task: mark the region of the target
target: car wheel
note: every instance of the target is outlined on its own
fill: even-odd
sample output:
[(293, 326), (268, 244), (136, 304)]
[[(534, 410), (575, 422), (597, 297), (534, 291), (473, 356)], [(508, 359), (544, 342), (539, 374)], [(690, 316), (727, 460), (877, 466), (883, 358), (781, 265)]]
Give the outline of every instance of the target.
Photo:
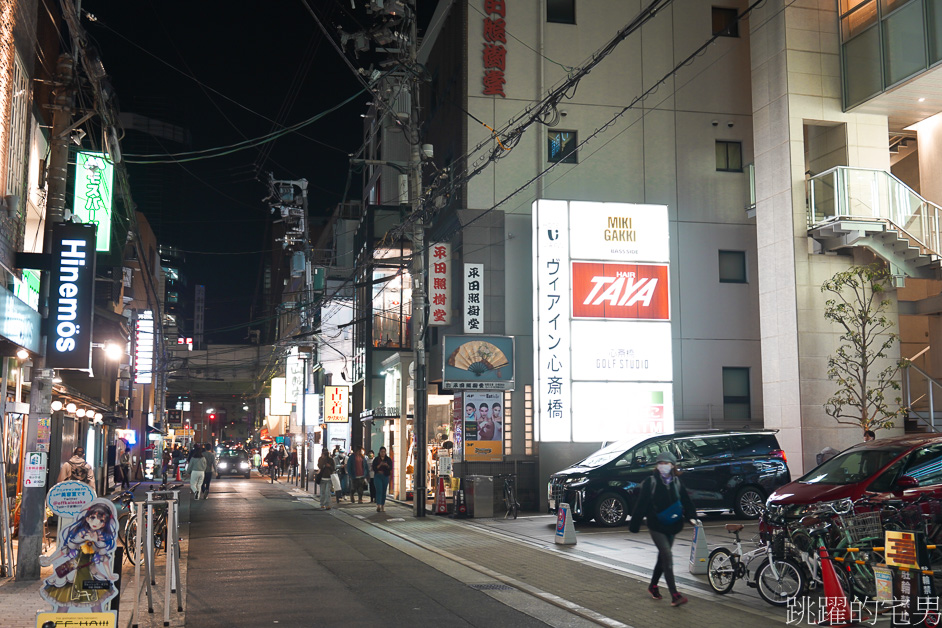
[(597, 499), (595, 507), (595, 519), (598, 524), (604, 527), (614, 527), (623, 524), (627, 515), (627, 504), (625, 499), (619, 495), (615, 493), (608, 492), (603, 494)]
[(749, 519), (757, 519), (763, 510), (766, 497), (762, 490), (753, 486), (748, 486), (739, 490), (735, 498), (734, 507), (736, 513), (740, 518)]

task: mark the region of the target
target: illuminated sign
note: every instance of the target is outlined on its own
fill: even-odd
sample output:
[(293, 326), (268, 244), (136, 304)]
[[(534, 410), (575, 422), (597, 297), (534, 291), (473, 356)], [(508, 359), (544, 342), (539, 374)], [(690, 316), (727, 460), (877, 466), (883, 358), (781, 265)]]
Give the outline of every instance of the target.
[(280, 377), (276, 377), (271, 380), (271, 395), (270, 408), (268, 413), (272, 415), (283, 416), (290, 415), (293, 404), (286, 402), (287, 390), (287, 382), (286, 378)]
[(40, 330), (41, 318), (38, 312), (6, 290), (0, 290), (0, 336), (35, 353), (40, 352), (41, 336)]
[(138, 311), (135, 329), (136, 333), (135, 348), (135, 384), (150, 384), (153, 380), (154, 356), (155, 337), (153, 311)]
[(40, 275), (38, 271), (27, 269), (22, 269), (22, 279), (15, 276), (13, 278), (13, 294), (29, 305), (34, 310), (38, 311), (39, 307)]
[(466, 264), (464, 266), (463, 281), (464, 303), (463, 315), (464, 321), (464, 334), (484, 333), (484, 293), (483, 289), (484, 277), (484, 264)]
[(95, 266), (95, 226), (70, 223), (55, 223), (52, 227), (52, 282), (49, 298), (49, 314), (50, 324), (46, 357), (46, 368), (63, 368), (86, 369), (90, 368)]
[[(643, 381), (668, 382), (672, 380), (673, 371), (671, 350), (671, 327), (669, 323), (660, 323), (625, 321), (575, 321), (571, 323), (572, 349), (571, 354), (571, 375), (573, 381)], [(606, 342), (598, 342), (603, 337)]]
[(639, 433), (661, 433), (673, 431), (673, 375), (670, 309), (669, 234), (666, 206), (540, 200), (533, 205), (534, 282), (534, 409), (538, 415), (537, 434), (540, 441), (571, 442), (609, 441)]
[(136, 430), (126, 429), (121, 429), (119, 428), (114, 430), (116, 438), (126, 441), (130, 445), (132, 446), (137, 444), (137, 437)]
[(73, 205), (73, 213), (82, 223), (98, 225), (96, 251), (109, 251), (111, 243), (111, 231), (113, 184), (113, 165), (104, 153), (90, 152), (77, 152), (76, 160), (75, 183)]
[(655, 265), (572, 262), (572, 318), (615, 318), (669, 320), (669, 274), (667, 264)]
[(452, 245), (448, 243), (437, 243), (430, 246), (429, 251), (428, 285), (429, 303), (429, 316), (428, 325), (433, 326), (449, 325), (451, 321), (452, 299), (451, 281), (452, 259)]
[(324, 419), (325, 423), (344, 423), (349, 422), (349, 411), (348, 407), (349, 393), (349, 387), (345, 386), (325, 386), (324, 399)]

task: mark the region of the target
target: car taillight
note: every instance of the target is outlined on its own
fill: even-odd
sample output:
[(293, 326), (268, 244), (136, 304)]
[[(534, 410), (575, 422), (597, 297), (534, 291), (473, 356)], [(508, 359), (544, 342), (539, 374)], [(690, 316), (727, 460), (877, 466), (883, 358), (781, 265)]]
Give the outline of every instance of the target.
[(778, 449), (770, 452), (772, 457), (780, 458), (784, 462), (787, 464), (787, 458), (784, 450)]

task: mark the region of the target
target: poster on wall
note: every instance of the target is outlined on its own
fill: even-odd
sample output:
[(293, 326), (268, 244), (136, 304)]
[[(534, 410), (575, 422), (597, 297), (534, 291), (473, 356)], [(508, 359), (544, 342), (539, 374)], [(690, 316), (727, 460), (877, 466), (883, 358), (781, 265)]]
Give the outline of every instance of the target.
[(537, 439), (543, 442), (605, 442), (640, 433), (673, 432), (673, 377), (670, 297), (669, 220), (666, 206), (613, 203), (539, 200), (533, 205), (534, 281), (534, 403)]
[(466, 461), (498, 461), (503, 459), (503, 392), (466, 392), (463, 396), (464, 417), (465, 457)]

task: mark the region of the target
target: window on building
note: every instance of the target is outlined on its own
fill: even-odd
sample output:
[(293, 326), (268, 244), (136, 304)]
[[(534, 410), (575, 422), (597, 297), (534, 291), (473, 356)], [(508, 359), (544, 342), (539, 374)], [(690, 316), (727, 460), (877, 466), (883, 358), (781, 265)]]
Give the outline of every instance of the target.
[(547, 21), (554, 23), (575, 24), (575, 0), (547, 0)]
[(548, 142), (547, 149), (547, 160), (552, 163), (578, 163), (577, 148), (578, 143), (577, 136), (577, 132), (569, 130), (550, 130), (547, 135)]
[(14, 55), (12, 73), (12, 102), (8, 110), (10, 115), (9, 122), (9, 134), (7, 146), (5, 181), (6, 181), (5, 194), (19, 196), (22, 210), (25, 214), (25, 199), (28, 150), (27, 146), (30, 102), (30, 85), (28, 76), (18, 55)]
[(738, 24), (737, 17), (739, 12), (734, 8), (714, 7), (712, 9), (712, 31), (713, 35), (729, 37), (739, 37)]
[(744, 251), (738, 251), (720, 250), (718, 254), (719, 260), (719, 281), (722, 283), (747, 283), (746, 268), (746, 256)]
[(749, 377), (749, 367), (723, 367), (722, 371), (723, 387), (724, 419), (751, 419), (751, 403)]
[(716, 170), (730, 172), (742, 172), (743, 168), (742, 163), (742, 143), (738, 141), (731, 141), (717, 140), (715, 149), (716, 153)]

